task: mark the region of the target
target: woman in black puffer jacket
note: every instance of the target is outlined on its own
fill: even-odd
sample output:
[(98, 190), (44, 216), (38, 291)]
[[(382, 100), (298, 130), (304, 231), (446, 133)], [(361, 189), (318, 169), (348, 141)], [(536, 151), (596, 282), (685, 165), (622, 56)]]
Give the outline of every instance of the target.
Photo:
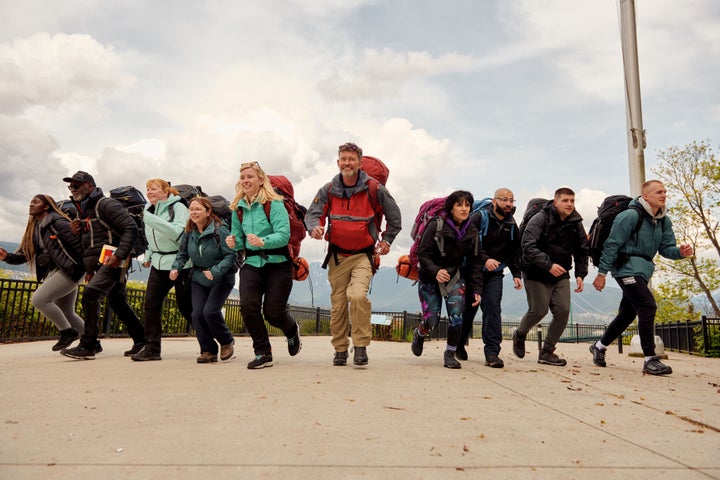
[(78, 289), (78, 284), (84, 273), (82, 261), (82, 249), (80, 237), (71, 232), (69, 219), (57, 206), (53, 198), (47, 195), (39, 194), (32, 198), (29, 209), (30, 216), (20, 245), (17, 252), (11, 253), (0, 247), (0, 259), (10, 264), (18, 264), (27, 263), (34, 272), (38, 281), (42, 282), (32, 296), (32, 305), (54, 324), (60, 332), (60, 339), (52, 348), (55, 352), (67, 347), (83, 332), (84, 326), (83, 320), (74, 310)]

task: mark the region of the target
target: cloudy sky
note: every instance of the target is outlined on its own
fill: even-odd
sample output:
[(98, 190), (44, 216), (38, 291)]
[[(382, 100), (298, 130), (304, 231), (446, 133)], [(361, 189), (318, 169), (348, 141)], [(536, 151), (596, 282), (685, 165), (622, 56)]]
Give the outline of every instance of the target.
[[(309, 204), (315, 192), (336, 173), (336, 146), (352, 140), (390, 165), (388, 187), (403, 210), (405, 229), (394, 245), (392, 258), (410, 248), (409, 227), (422, 200), (461, 188), (483, 198), (500, 185), (514, 189), (520, 211), (531, 197), (548, 196), (562, 184), (576, 189), (579, 210), (588, 226), (603, 195), (629, 191), (624, 90), (617, 2), (613, 0), (452, 0), (445, 2), (426, 0), (218, 0), (207, 2), (176, 0), (66, 0), (62, 2), (0, 0), (0, 165), (0, 240), (19, 241), (25, 226), (29, 199), (38, 192), (67, 197), (63, 177), (79, 169), (90, 171), (104, 190), (129, 183), (144, 189), (145, 179), (156, 177), (201, 185), (206, 192), (232, 197), (240, 163), (257, 159), (269, 173), (282, 173), (294, 180), (298, 202)], [(717, 146), (720, 116), (720, 1), (638, 0), (637, 21), (648, 179), (658, 150), (707, 139)], [(322, 242), (308, 239), (303, 251), (312, 261), (321, 258)]]

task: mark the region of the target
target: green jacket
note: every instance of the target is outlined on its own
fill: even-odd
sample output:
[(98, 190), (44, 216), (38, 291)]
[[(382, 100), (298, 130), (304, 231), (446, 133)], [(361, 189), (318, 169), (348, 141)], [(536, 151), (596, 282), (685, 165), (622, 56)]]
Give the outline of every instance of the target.
[[(148, 243), (148, 247), (145, 253), (144, 260), (150, 262), (152, 266), (158, 270), (167, 271), (171, 270), (177, 253), (180, 247), (180, 240), (189, 217), (187, 208), (181, 201), (179, 196), (170, 193), (168, 199), (159, 201), (155, 206), (148, 204), (144, 210), (143, 217), (145, 232)], [(174, 219), (170, 222), (171, 208), (174, 213)], [(188, 268), (193, 264), (189, 261), (184, 268)]]
[[(651, 259), (658, 253), (665, 258), (677, 260), (683, 258), (677, 245), (670, 218), (665, 216), (665, 210), (653, 217), (646, 212), (636, 197), (630, 204), (638, 207), (644, 211), (640, 214), (635, 208), (629, 208), (616, 216), (603, 249), (598, 270), (602, 275), (610, 271), (614, 278), (641, 276), (648, 282), (654, 272), (655, 266)], [(640, 216), (642, 215), (642, 224), (637, 233), (633, 233), (637, 226)]]
[[(180, 248), (172, 268), (174, 270), (180, 270), (191, 259), (193, 263), (192, 281), (208, 288), (222, 281), (231, 284), (235, 284), (235, 275), (230, 273), (235, 261), (236, 253), (226, 245), (225, 239), (230, 233), (224, 225), (211, 222), (201, 234), (196, 228), (182, 235)], [(213, 275), (213, 280), (208, 280), (203, 272), (208, 269)]]
[[(272, 200), (270, 208), (270, 217), (268, 221), (263, 204), (253, 202), (251, 206), (247, 204), (246, 199), (242, 199), (238, 204), (237, 208), (242, 210), (242, 224), (237, 214), (233, 214), (232, 219), (231, 234), (235, 236), (236, 240), (235, 250), (246, 250), (245, 263), (259, 269), (267, 263), (280, 263), (290, 260), (286, 255), (278, 254), (267, 254), (265, 259), (260, 255), (253, 255), (252, 252), (282, 248), (287, 246), (290, 238), (290, 225), (287, 211), (282, 200)], [(246, 235), (251, 233), (260, 237), (265, 243), (262, 248), (246, 244)]]

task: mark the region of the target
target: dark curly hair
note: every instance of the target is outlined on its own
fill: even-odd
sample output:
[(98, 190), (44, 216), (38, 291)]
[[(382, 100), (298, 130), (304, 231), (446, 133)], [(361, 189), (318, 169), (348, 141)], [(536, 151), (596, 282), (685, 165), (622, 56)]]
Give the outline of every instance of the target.
[(448, 195), (443, 206), (443, 212), (447, 218), (451, 218), (452, 211), (455, 204), (463, 200), (467, 201), (471, 207), (474, 201), (474, 198), (471, 192), (462, 190), (452, 192), (450, 195)]

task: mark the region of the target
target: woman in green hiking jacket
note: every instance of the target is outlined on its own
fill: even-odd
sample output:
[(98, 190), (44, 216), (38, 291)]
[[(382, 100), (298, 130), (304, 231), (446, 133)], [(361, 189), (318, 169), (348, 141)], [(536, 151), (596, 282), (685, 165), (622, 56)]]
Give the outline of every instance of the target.
[[(638, 197), (630, 202), (628, 209), (618, 214), (614, 221), (600, 259), (599, 273), (604, 275), (609, 271), (614, 278), (641, 276), (648, 282), (656, 268), (652, 260), (657, 253), (666, 258), (675, 260), (683, 258), (677, 245), (670, 218), (666, 216), (668, 209), (664, 206), (654, 213), (643, 197)], [(638, 222), (642, 222), (638, 230)]]

